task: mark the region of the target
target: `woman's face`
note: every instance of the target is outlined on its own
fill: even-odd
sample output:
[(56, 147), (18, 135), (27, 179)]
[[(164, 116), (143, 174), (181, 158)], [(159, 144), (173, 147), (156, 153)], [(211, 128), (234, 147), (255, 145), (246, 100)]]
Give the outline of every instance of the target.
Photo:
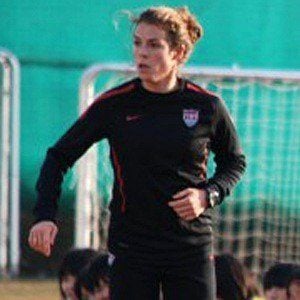
[(109, 285), (109, 284), (105, 282), (101, 279), (99, 279), (99, 288), (94, 292), (94, 296), (93, 300), (110, 300)]
[(139, 77), (142, 81), (154, 84), (162, 81), (171, 77), (177, 73), (178, 61), (178, 51), (171, 49), (166, 36), (166, 32), (158, 26), (142, 22), (136, 28), (134, 36), (134, 57)]
[(299, 300), (300, 298), (300, 280), (295, 280), (290, 284), (289, 289), (289, 293), (290, 295), (289, 300)]
[(92, 299), (97, 300), (110, 300), (109, 286), (107, 285), (105, 286), (103, 286), (101, 290), (99, 290), (94, 293), (94, 298)]
[(75, 277), (71, 275), (64, 276), (61, 282), (61, 288), (66, 297), (65, 298), (65, 299), (72, 300), (78, 300), (78, 299), (75, 293), (74, 288), (76, 280), (76, 278)]
[(273, 287), (272, 287), (265, 292), (265, 296), (266, 300), (288, 300), (287, 295), (286, 289), (285, 288)]

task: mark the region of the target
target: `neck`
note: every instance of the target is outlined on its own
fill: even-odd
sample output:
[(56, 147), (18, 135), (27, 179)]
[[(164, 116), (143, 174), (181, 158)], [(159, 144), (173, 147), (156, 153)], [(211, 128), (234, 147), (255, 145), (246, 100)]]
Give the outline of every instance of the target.
[(148, 81), (142, 80), (142, 86), (147, 90), (151, 92), (160, 93), (168, 93), (176, 90), (179, 88), (179, 84), (178, 80), (177, 75), (176, 73), (172, 73), (168, 77), (161, 79), (163, 80), (155, 81)]

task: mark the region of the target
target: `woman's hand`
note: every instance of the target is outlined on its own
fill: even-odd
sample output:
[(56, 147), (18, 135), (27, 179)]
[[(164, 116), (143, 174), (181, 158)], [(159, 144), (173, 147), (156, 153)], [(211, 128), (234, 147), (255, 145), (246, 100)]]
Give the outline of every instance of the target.
[(51, 248), (54, 244), (55, 238), (58, 232), (58, 228), (53, 221), (41, 221), (33, 226), (30, 231), (28, 239), (28, 242), (31, 248), (38, 252), (39, 252), (48, 257), (50, 256), (51, 252)]
[(167, 204), (176, 212), (178, 216), (185, 220), (189, 221), (194, 219), (203, 213), (207, 209), (208, 205), (206, 198), (206, 190), (202, 189), (192, 188), (187, 188), (173, 195), (173, 200)]

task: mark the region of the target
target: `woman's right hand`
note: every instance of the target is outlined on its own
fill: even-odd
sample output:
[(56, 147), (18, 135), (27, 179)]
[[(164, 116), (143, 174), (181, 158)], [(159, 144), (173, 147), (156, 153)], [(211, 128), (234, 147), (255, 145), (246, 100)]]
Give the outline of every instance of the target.
[(32, 226), (29, 233), (28, 242), (30, 246), (30, 247), (36, 251), (41, 253), (46, 256), (49, 257), (51, 253), (51, 249), (54, 244), (55, 239), (58, 232), (58, 228), (54, 222), (50, 221), (41, 221)]

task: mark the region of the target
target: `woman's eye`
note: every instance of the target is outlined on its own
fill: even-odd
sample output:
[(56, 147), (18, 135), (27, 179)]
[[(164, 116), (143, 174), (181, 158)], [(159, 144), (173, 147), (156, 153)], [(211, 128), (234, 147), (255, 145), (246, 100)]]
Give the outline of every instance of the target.
[(160, 46), (160, 44), (156, 43), (152, 43), (151, 42), (150, 47), (155, 48), (159, 48)]
[(134, 43), (135, 46), (138, 46), (142, 43), (139, 41), (135, 40)]

